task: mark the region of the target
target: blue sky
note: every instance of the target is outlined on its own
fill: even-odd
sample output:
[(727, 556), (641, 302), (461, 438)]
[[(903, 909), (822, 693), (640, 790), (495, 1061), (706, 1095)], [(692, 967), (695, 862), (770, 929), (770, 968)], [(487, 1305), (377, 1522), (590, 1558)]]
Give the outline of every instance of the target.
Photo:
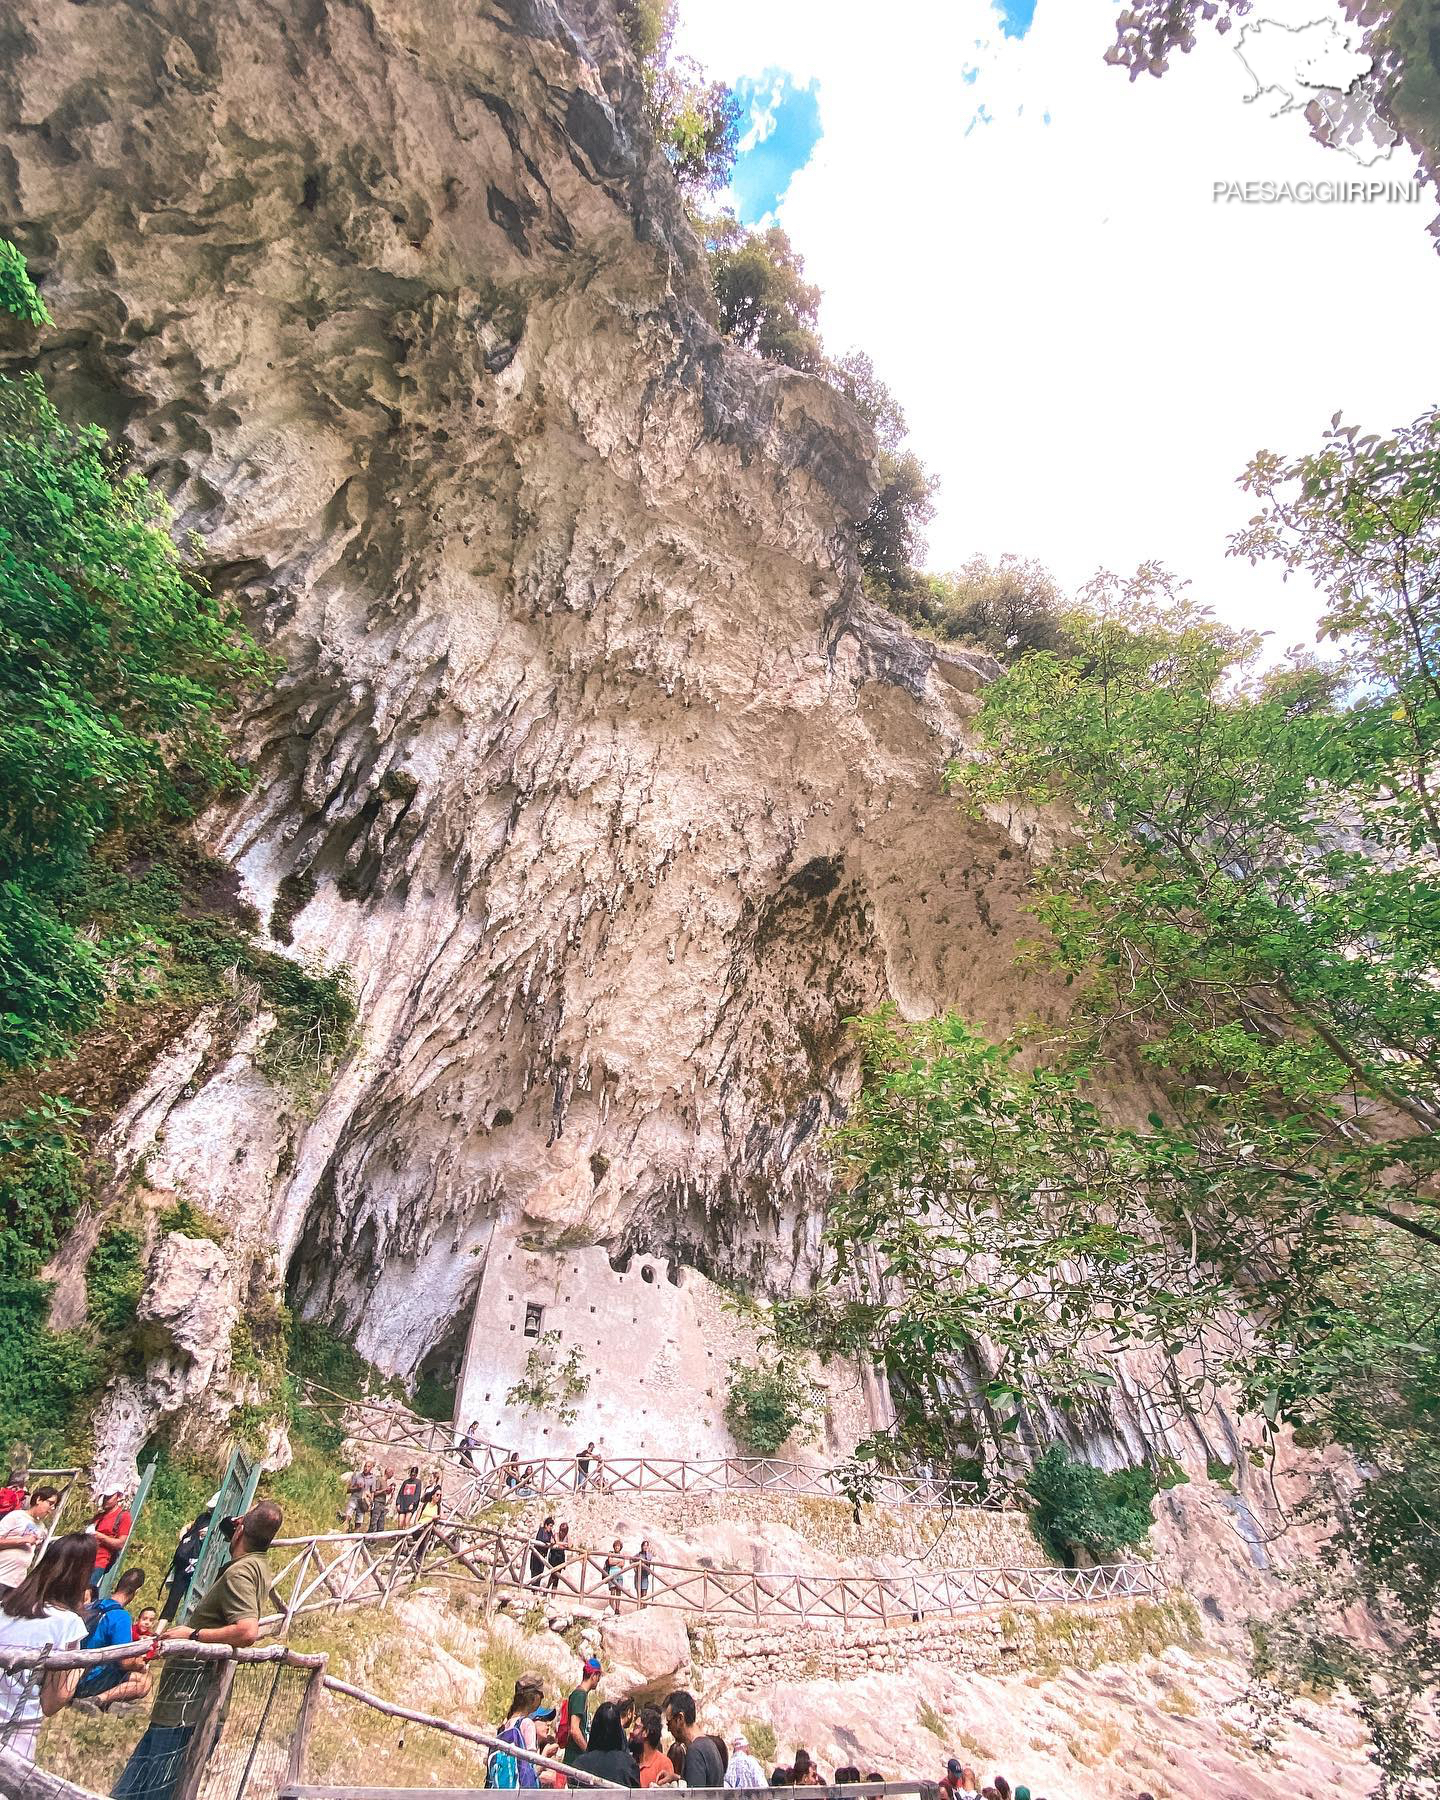
[[(1262, 446), (1290, 455), (1312, 448), (1336, 408), (1366, 431), (1392, 430), (1440, 394), (1440, 342), (1433, 331), (1440, 265), (1425, 229), (1436, 203), (1244, 205), (1216, 200), (1226, 181), (1331, 182), (1368, 173), (1352, 158), (1314, 143), (1303, 118), (1252, 100), (1255, 81), (1228, 38), (1207, 30), (1162, 80), (1131, 81), (1104, 61), (1123, 0), (888, 0), (880, 29), (873, 0), (681, 0), (679, 45), (742, 95), (741, 153), (728, 200), (748, 223), (778, 219), (822, 292), (821, 331), (832, 354), (866, 350), (908, 414), (914, 448), (942, 481), (929, 546), (930, 567), (953, 568), (975, 553), (1037, 555), (1073, 591), (1100, 566), (1124, 571), (1153, 556), (1195, 580), (1195, 596), (1238, 622), (1272, 627), (1293, 643), (1314, 613), (1310, 584), (1226, 557), (1227, 540), (1254, 511), (1236, 478)], [(1265, 0), (1263, 12), (1287, 25), (1332, 16), (1340, 36), (1352, 29), (1341, 0)], [(1369, 173), (1406, 181), (1415, 159), (1399, 155)], [(1366, 328), (1381, 307), (1387, 331)]]
[[(743, 223), (755, 225), (779, 210), (794, 175), (807, 165), (823, 133), (820, 93), (815, 79), (800, 84), (788, 70), (768, 66), (759, 76), (743, 75), (732, 84), (741, 106), (740, 148), (730, 186), (736, 212)], [(1037, 0), (992, 0), (1002, 37), (1023, 39), (1033, 23)], [(980, 70), (971, 64), (960, 71), (963, 83), (974, 84)], [(982, 106), (971, 118), (968, 128), (991, 121)]]
[(1000, 16), (1002, 34), (1008, 37), (1019, 38), (1025, 36), (1033, 21), (1037, 0), (996, 0), (996, 9)]
[(786, 71), (770, 68), (758, 77), (745, 76), (734, 82), (734, 90), (742, 108), (740, 148), (731, 182), (737, 213), (743, 223), (754, 224), (777, 209), (794, 174), (807, 163), (822, 133), (817, 82), (799, 86)]

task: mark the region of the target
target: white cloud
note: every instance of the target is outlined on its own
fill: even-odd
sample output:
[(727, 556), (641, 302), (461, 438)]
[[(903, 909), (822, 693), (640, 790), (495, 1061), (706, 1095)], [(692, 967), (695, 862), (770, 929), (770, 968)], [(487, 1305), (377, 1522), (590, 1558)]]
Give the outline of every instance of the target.
[[(1102, 564), (1122, 570), (1155, 556), (1187, 576), (1224, 617), (1275, 629), (1282, 643), (1307, 634), (1314, 594), (1224, 558), (1225, 539), (1251, 511), (1234, 480), (1256, 449), (1305, 450), (1337, 408), (1369, 430), (1393, 427), (1440, 398), (1440, 262), (1424, 229), (1435, 205), (1243, 205), (1212, 200), (1215, 181), (1336, 181), (1375, 174), (1406, 182), (1415, 170), (1404, 150), (1369, 171), (1311, 141), (1301, 119), (1242, 103), (1254, 83), (1226, 40), (1210, 33), (1160, 81), (1132, 82), (1102, 61), (1115, 26), (1113, 0), (1041, 0), (1027, 37), (1007, 40), (980, 0), (761, 0), (682, 0), (682, 44), (726, 80), (778, 67), (819, 84), (824, 137), (787, 192), (780, 215), (826, 296), (821, 325), (831, 348), (866, 347), (908, 411), (915, 447), (943, 481), (929, 560), (950, 567), (975, 551), (1038, 554), (1072, 587)], [(1257, 11), (1295, 24), (1339, 8), (1339, 0), (1262, 0)]]

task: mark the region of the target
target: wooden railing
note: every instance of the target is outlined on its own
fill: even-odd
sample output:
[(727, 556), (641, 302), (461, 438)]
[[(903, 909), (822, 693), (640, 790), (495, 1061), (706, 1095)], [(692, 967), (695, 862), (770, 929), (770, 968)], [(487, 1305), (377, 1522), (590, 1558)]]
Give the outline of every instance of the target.
[(418, 1417), (394, 1402), (348, 1399), (312, 1381), (301, 1383), (308, 1404), (358, 1441), (443, 1459), (460, 1477), (460, 1485), (447, 1487), (447, 1511), (467, 1513), (494, 1499), (557, 1497), (585, 1489), (614, 1494), (654, 1494), (680, 1497), (738, 1493), (784, 1494), (888, 1505), (921, 1505), (951, 1510), (977, 1507), (998, 1510), (1019, 1504), (1013, 1487), (871, 1471), (860, 1464), (833, 1466), (772, 1457), (669, 1458), (652, 1456), (592, 1456), (588, 1472), (580, 1467), (580, 1453), (515, 1461), (510, 1449), (482, 1440), (462, 1449), (451, 1428)]
[(632, 1610), (642, 1604), (755, 1622), (786, 1619), (809, 1625), (887, 1623), (956, 1616), (1007, 1604), (1069, 1605), (1163, 1595), (1166, 1584), (1144, 1563), (1122, 1563), (1081, 1570), (1047, 1565), (940, 1569), (917, 1567), (875, 1576), (764, 1572), (651, 1562), (643, 1594), (639, 1566), (626, 1567), (616, 1594), (602, 1573), (602, 1553), (572, 1549), (562, 1565), (531, 1571), (532, 1539), (444, 1518), (405, 1531), (281, 1540), (274, 1548), (294, 1552), (272, 1577), (279, 1609), (270, 1620), (285, 1630), (296, 1616), (388, 1601), (397, 1588), (419, 1581), (451, 1580), (494, 1594), (530, 1596), (543, 1602)]

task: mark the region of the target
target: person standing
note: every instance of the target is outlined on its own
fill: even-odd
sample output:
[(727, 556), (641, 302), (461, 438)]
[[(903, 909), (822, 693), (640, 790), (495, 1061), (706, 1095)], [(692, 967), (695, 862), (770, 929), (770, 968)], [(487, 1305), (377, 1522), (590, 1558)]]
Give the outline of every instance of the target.
[(41, 1484), (31, 1494), (28, 1505), (20, 1505), (0, 1516), (0, 1600), (26, 1578), (36, 1554), (44, 1542), (47, 1527), (59, 1504), (59, 1489)]
[(718, 1788), (723, 1785), (725, 1763), (713, 1739), (699, 1734), (696, 1727), (697, 1710), (694, 1698), (687, 1690), (675, 1690), (665, 1700), (666, 1722), (676, 1743), (682, 1747), (684, 1754), (681, 1776), (687, 1787)]
[(724, 1787), (734, 1789), (758, 1789), (769, 1785), (760, 1764), (750, 1753), (747, 1738), (742, 1734), (737, 1734), (731, 1740), (731, 1755), (723, 1779)]
[(648, 1598), (652, 1589), (654, 1559), (652, 1547), (648, 1538), (643, 1538), (635, 1557), (637, 1599), (643, 1604)]
[(347, 1529), (365, 1530), (368, 1523), (376, 1486), (376, 1480), (373, 1461), (366, 1460), (360, 1469), (349, 1474), (345, 1481), (347, 1500), (341, 1519)]
[(373, 1534), (386, 1530), (387, 1509), (396, 1492), (395, 1469), (387, 1465), (382, 1476), (377, 1479), (371, 1501), (369, 1529)]
[(553, 1515), (547, 1515), (536, 1532), (529, 1555), (528, 1576), (528, 1585), (538, 1590), (543, 1575), (548, 1564), (549, 1550), (555, 1539), (555, 1520)]
[(640, 1787), (673, 1784), (676, 1777), (670, 1760), (661, 1747), (664, 1720), (660, 1708), (646, 1705), (642, 1710), (640, 1719), (643, 1742), (638, 1758), (639, 1782)]
[[(197, 1605), (187, 1626), (170, 1625), (164, 1637), (249, 1648), (258, 1638), (260, 1619), (273, 1609), (266, 1554), (282, 1523), (282, 1511), (274, 1502), (261, 1501), (237, 1521), (230, 1543), (231, 1559)], [(205, 1716), (218, 1665), (169, 1661), (161, 1674), (149, 1725), (126, 1764), (113, 1791), (116, 1800), (170, 1800), (183, 1771), (193, 1732)]]
[(418, 1465), (411, 1465), (407, 1478), (399, 1485), (396, 1502), (398, 1521), (402, 1528), (408, 1528), (421, 1504), (421, 1485)]
[(425, 1485), (421, 1495), (420, 1517), (424, 1519), (426, 1508), (430, 1510), (431, 1517), (439, 1517), (442, 1508), (443, 1492), (443, 1478), (439, 1467), (432, 1467), (427, 1474)]
[(583, 1659), (581, 1680), (567, 1698), (562, 1718), (564, 1728), (563, 1760), (570, 1766), (578, 1764), (580, 1757), (589, 1747), (589, 1712), (591, 1697), (600, 1680), (602, 1667), (597, 1657), (590, 1656)]
[[(58, 1538), (48, 1545), (25, 1577), (0, 1603), (0, 1647), (32, 1649), (75, 1649), (86, 1634), (81, 1614), (93, 1567), (94, 1542), (88, 1534), (76, 1533)], [(41, 1719), (51, 1717), (72, 1699), (82, 1671), (30, 1670), (0, 1671), (0, 1720), (5, 1721), (5, 1747), (33, 1762)]]
[(592, 1440), (582, 1452), (576, 1456), (576, 1488), (578, 1492), (587, 1486), (594, 1457), (595, 1445)]
[(198, 1564), (205, 1538), (213, 1513), (208, 1508), (200, 1512), (178, 1540), (166, 1578), (167, 1591), (162, 1604), (162, 1615), (168, 1621), (176, 1621)]
[[(496, 1733), (505, 1744), (534, 1751), (539, 1748), (537, 1726), (533, 1715), (543, 1699), (543, 1680), (539, 1674), (523, 1673), (517, 1678), (507, 1717)], [(503, 1751), (491, 1751), (487, 1766), (486, 1786), (490, 1788), (533, 1788), (539, 1785), (537, 1768), (533, 1763)]]
[(100, 1495), (101, 1505), (86, 1528), (94, 1541), (94, 1559), (92, 1584), (98, 1588), (118, 1555), (123, 1551), (131, 1530), (132, 1516), (125, 1504), (124, 1490), (110, 1490)]
[(613, 1540), (611, 1551), (602, 1563), (602, 1577), (609, 1594), (609, 1605), (612, 1612), (618, 1616), (621, 1611), (626, 1573), (630, 1566), (630, 1560), (624, 1556), (622, 1540), (617, 1538)]
[(570, 1549), (568, 1524), (562, 1522), (548, 1551), (548, 1559), (550, 1571), (547, 1583), (548, 1590), (554, 1592), (558, 1590), (560, 1580)]
[(639, 1767), (627, 1743), (618, 1704), (612, 1701), (599, 1704), (595, 1711), (587, 1748), (575, 1758), (573, 1766), (582, 1772), (592, 1774), (626, 1787), (633, 1788), (640, 1785)]

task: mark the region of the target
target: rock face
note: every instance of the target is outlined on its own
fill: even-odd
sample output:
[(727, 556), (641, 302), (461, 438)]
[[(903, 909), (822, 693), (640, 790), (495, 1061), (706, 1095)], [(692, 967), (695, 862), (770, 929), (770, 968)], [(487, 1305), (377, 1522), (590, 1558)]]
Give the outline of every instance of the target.
[[(726, 347), (711, 327), (697, 243), (644, 123), (638, 74), (608, 0), (241, 0), (217, 9), (182, 0), (7, 1), (0, 30), (0, 222), (28, 254), (57, 325), (26, 350), (65, 408), (114, 428), (205, 544), (209, 576), (285, 663), (243, 725), (253, 787), (204, 826), (287, 953), (351, 971), (361, 1004), (357, 1041), (317, 1109), (301, 1106), (256, 1067), (265, 1021), (192, 1020), (118, 1114), (107, 1145), (125, 1175), (194, 1200), (228, 1227), (229, 1264), (190, 1336), (239, 1315), (262, 1275), (354, 1334), (362, 1352), (396, 1374), (487, 1363), (468, 1327), (492, 1242), (654, 1254), (755, 1292), (793, 1289), (815, 1270), (829, 1178), (821, 1143), (857, 1085), (847, 1018), (887, 1000), (914, 1016), (954, 1006), (997, 1029), (1064, 1004), (1042, 976), (1019, 970), (1026, 829), (968, 817), (941, 789), (990, 663), (922, 641), (860, 597), (854, 528), (873, 495), (873, 443), (830, 386)], [(107, 1423), (132, 1444), (178, 1394), (227, 1393), (225, 1344), (213, 1362), (165, 1367)], [(1125, 1394), (1084, 1428), (1096, 1455), (1127, 1460), (1158, 1426)]]
[(254, 787), (207, 830), (294, 956), (349, 966), (362, 999), (360, 1041), (313, 1119), (264, 1082), (244, 1046), (197, 1079), (177, 1053), (114, 1139), (122, 1165), (144, 1158), (150, 1184), (191, 1194), (277, 1256), (300, 1303), (356, 1329), (364, 1352), (401, 1374), (460, 1341), (493, 1224), (666, 1253), (774, 1292), (814, 1266), (826, 1180), (819, 1139), (854, 1089), (845, 1018), (889, 998), (911, 1012), (957, 1003), (1000, 1025), (1047, 999), (1012, 970), (1022, 863), (1002, 828), (971, 822), (939, 790), (986, 659), (938, 651), (860, 600), (851, 527), (870, 502), (873, 445), (831, 388), (722, 346), (707, 320), (696, 244), (643, 124), (635, 66), (602, 0), (304, 0), (198, 8), (184, 0), (14, 1), (6, 10), (0, 91), (10, 149), (0, 164), (0, 214), (31, 259), (57, 323), (34, 357), (64, 405), (114, 426), (206, 544), (210, 573), (287, 665), (245, 725)]

